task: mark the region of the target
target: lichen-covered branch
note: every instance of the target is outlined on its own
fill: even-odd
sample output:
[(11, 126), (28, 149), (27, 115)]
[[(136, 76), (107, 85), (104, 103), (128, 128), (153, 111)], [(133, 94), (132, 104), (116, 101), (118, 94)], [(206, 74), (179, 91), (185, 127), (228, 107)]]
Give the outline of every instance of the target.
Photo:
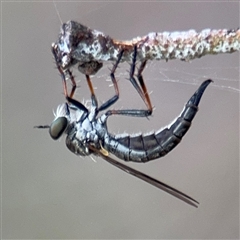
[(230, 53), (240, 50), (240, 30), (229, 30), (225, 29), (215, 30), (207, 29), (197, 32), (195, 30), (191, 30), (184, 32), (174, 32), (150, 33), (143, 37), (138, 37), (128, 41), (121, 41), (115, 40), (99, 31), (93, 30), (81, 24), (74, 21), (68, 21), (67, 23), (63, 24), (58, 41), (54, 44), (60, 64), (64, 70), (65, 69), (79, 62), (87, 62), (96, 61), (100, 62), (107, 61), (116, 61), (120, 52), (124, 49), (124, 52), (121, 61), (130, 61), (132, 57), (134, 46), (137, 46), (138, 51), (137, 60), (143, 61), (148, 60), (165, 60), (178, 59), (187, 61), (207, 55), (211, 54)]
[(190, 30), (185, 32), (172, 32), (154, 33), (150, 33), (146, 36), (142, 38), (133, 39), (132, 42), (137, 44), (139, 49), (138, 56), (139, 54), (139, 59), (162, 60), (178, 59), (187, 61), (192, 59), (199, 58), (203, 56), (208, 54), (231, 53), (240, 50), (240, 30), (226, 30), (228, 29), (217, 30), (205, 29), (198, 33), (194, 30)]

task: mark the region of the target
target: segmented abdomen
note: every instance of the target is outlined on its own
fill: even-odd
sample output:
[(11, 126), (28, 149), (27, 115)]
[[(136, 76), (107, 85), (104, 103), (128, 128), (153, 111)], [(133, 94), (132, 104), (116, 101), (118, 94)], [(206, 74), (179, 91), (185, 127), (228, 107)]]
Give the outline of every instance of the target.
[(145, 135), (141, 134), (137, 136), (125, 135), (127, 136), (115, 135), (109, 135), (105, 137), (103, 145), (105, 149), (119, 158), (128, 161), (140, 162), (144, 162), (156, 159), (161, 157), (165, 155), (178, 145), (182, 138), (186, 133), (191, 126), (191, 122), (195, 116), (198, 110), (198, 105), (204, 92), (206, 88), (213, 80), (205, 80), (198, 89), (186, 104), (184, 109), (180, 115), (170, 126), (151, 134)]

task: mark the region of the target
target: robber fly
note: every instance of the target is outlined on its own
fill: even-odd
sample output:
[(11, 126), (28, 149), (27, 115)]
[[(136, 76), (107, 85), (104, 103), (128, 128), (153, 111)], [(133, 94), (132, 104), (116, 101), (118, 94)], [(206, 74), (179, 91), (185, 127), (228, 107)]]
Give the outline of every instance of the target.
[[(100, 108), (95, 95), (92, 95), (91, 100), (92, 103), (90, 111), (80, 102), (68, 96), (67, 97), (67, 102), (58, 106), (54, 120), (51, 125), (37, 126), (37, 128), (49, 128), (50, 136), (55, 140), (59, 139), (61, 136), (66, 135), (66, 145), (68, 149), (76, 155), (87, 156), (93, 154), (101, 157), (110, 163), (128, 173), (147, 182), (156, 187), (165, 191), (191, 205), (197, 207), (199, 203), (189, 196), (166, 184), (132, 168), (123, 164), (109, 156), (111, 154), (124, 161), (131, 161), (141, 163), (157, 159), (164, 156), (177, 146), (190, 127), (191, 123), (197, 112), (199, 103), (204, 92), (207, 87), (212, 81), (210, 79), (203, 82), (197, 90), (187, 102), (181, 114), (168, 126), (158, 131), (146, 134), (131, 135), (129, 134), (120, 134), (114, 135), (108, 132), (107, 123), (108, 117), (114, 115), (125, 115), (129, 116), (142, 117), (142, 110), (108, 110), (99, 116)], [(107, 109), (112, 105), (112, 101), (108, 104)]]

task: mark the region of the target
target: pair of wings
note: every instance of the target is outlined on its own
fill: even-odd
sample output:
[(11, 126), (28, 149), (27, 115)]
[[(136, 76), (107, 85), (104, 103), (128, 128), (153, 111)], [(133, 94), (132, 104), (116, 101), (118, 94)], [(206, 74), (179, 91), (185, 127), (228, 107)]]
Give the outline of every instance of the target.
[(103, 152), (98, 150), (91, 146), (91, 150), (95, 152), (95, 154), (101, 157), (109, 163), (118, 168), (126, 172), (127, 173), (132, 175), (164, 191), (181, 200), (188, 204), (197, 208), (199, 203), (199, 202), (189, 196), (178, 190), (154, 178), (147, 175), (120, 162), (108, 156), (107, 152)]

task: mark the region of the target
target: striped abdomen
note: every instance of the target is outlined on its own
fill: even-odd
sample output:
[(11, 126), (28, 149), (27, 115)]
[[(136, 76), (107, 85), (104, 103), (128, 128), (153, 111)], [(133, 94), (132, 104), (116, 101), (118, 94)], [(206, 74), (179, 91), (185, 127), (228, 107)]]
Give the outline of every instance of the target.
[(196, 114), (198, 110), (198, 106), (202, 96), (206, 88), (213, 80), (205, 80), (198, 89), (186, 104), (184, 109), (180, 115), (170, 126), (156, 132), (146, 135), (131, 136), (131, 135), (124, 136), (118, 135), (109, 135), (105, 137), (103, 145), (105, 149), (119, 158), (128, 161), (140, 162), (144, 162), (156, 159), (161, 157), (165, 155), (178, 145), (182, 138), (186, 133), (190, 127), (192, 121)]

